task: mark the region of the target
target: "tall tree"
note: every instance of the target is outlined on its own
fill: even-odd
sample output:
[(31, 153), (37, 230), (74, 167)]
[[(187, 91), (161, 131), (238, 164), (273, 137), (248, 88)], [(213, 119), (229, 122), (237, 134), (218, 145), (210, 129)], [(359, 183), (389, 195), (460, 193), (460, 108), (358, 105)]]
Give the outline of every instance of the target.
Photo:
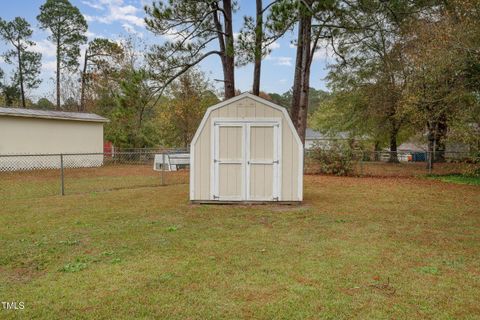
[(444, 2), (442, 6), (434, 7), (428, 15), (423, 15), (413, 22), (406, 30), (408, 37), (408, 46), (405, 52), (407, 56), (412, 76), (406, 91), (405, 103), (411, 107), (415, 115), (416, 124), (427, 131), (428, 149), (432, 155), (429, 159), (431, 167), (433, 161), (443, 160), (446, 140), (451, 125), (461, 119), (469, 122), (464, 128), (474, 128), (476, 119), (473, 112), (471, 117), (465, 117), (467, 110), (479, 110), (474, 107), (480, 104), (478, 82), (480, 71), (476, 66), (480, 65), (480, 10), (473, 3), (454, 0)]
[[(158, 84), (156, 90), (161, 92), (173, 81), (192, 67), (198, 64), (209, 56), (216, 55), (220, 58), (223, 70), (224, 98), (232, 98), (235, 94), (235, 80), (234, 73), (235, 61), (233, 23), (233, 13), (235, 9), (235, 2), (231, 0), (201, 0), (197, 1), (185, 0), (169, 0), (167, 4), (160, 2), (155, 2), (150, 6), (144, 7), (147, 14), (146, 22), (147, 26), (153, 33), (170, 39), (159, 45), (154, 46), (148, 56), (150, 66), (154, 72), (155, 79)], [(207, 50), (216, 40), (218, 47)]]
[(307, 123), (307, 119), (309, 102), (310, 80), (310, 71), (314, 56), (319, 46), (321, 41), (332, 38), (333, 30), (340, 27), (338, 22), (334, 18), (343, 14), (342, 1), (287, 0), (280, 0), (272, 6), (270, 17), (269, 29), (274, 33), (278, 32), (283, 33), (285, 30), (297, 28), (297, 36), (295, 41), (296, 49), (296, 55), (294, 75), (294, 81), (292, 89), (292, 96), (290, 112), (292, 120), (303, 143), (304, 142)]
[(42, 29), (48, 29), (51, 33), (48, 39), (55, 44), (56, 48), (56, 103), (57, 109), (61, 109), (61, 70), (65, 69), (71, 71), (78, 69), (78, 58), (80, 55), (80, 45), (86, 42), (87, 38), (85, 34), (88, 28), (86, 20), (77, 7), (73, 6), (68, 0), (47, 0), (40, 8), (40, 14), (36, 17)]
[(3, 92), (3, 71), (0, 67), (0, 105), (6, 105), (5, 100), (5, 98)]
[(49, 100), (46, 98), (40, 98), (35, 105), (36, 108), (44, 110), (50, 110), (55, 109), (55, 105)]
[(3, 84), (2, 87), (2, 91), (6, 106), (12, 106), (16, 104), (20, 100), (21, 96), (19, 88), (16, 84)]
[(270, 45), (285, 33), (278, 30), (275, 34), (268, 34), (268, 20), (263, 16), (269, 16), (267, 13), (271, 6), (278, 2), (278, 0), (274, 0), (264, 7), (262, 0), (256, 0), (256, 6), (255, 19), (251, 16), (245, 16), (243, 26), (238, 36), (237, 47), (237, 65), (241, 66), (254, 62), (252, 94), (259, 96), (260, 94), (261, 69), (263, 57), (270, 53)]
[(398, 0), (394, 2), (366, 3), (359, 3), (349, 9), (354, 14), (355, 20), (362, 27), (338, 29), (333, 47), (337, 55), (337, 63), (332, 66), (329, 76), (331, 83), (337, 92), (360, 92), (363, 96), (368, 98), (362, 111), (367, 115), (375, 112), (389, 136), (390, 156), (390, 162), (398, 162), (397, 152), (398, 136), (403, 126), (407, 125), (408, 113), (402, 101), (403, 94), (408, 84), (410, 74), (405, 55), (405, 39), (403, 33), (403, 26), (420, 14), (424, 12), (424, 3)]
[(108, 59), (104, 61), (108, 65), (90, 70), (93, 79), (89, 83), (92, 99), (88, 101), (88, 110), (98, 113), (110, 119), (109, 123), (105, 126), (105, 138), (114, 143), (117, 147), (133, 148), (152, 147), (158, 144), (159, 137), (158, 129), (153, 120), (155, 113), (154, 106), (156, 105), (150, 87), (150, 76), (146, 69), (145, 60), (141, 57), (139, 48), (135, 46), (133, 39), (128, 39), (120, 44), (123, 53), (118, 59)]
[(30, 39), (33, 32), (28, 22), (24, 19), (20, 17), (16, 17), (13, 21), (8, 22), (0, 18), (0, 37), (6, 42), (12, 46), (12, 48), (3, 54), (6, 62), (17, 66), (14, 78), (19, 87), (19, 91), (21, 96), (21, 101), (22, 107), (26, 108), (25, 89), (37, 88), (41, 81), (38, 78), (41, 66), (41, 54), (39, 53), (28, 50), (28, 49), (36, 44)]
[(169, 88), (167, 96), (157, 110), (158, 124), (162, 144), (174, 147), (188, 147), (203, 116), (207, 108), (213, 104), (218, 103), (218, 99), (214, 93), (213, 88), (202, 72), (192, 69), (174, 81)]
[(111, 69), (122, 59), (123, 53), (123, 48), (118, 44), (107, 39), (97, 38), (88, 43), (85, 52), (82, 72), (81, 75), (81, 84), (80, 111), (85, 111), (85, 96), (88, 83), (93, 80), (94, 73), (102, 70), (102, 72), (107, 72)]
[(254, 62), (253, 86), (252, 88), (253, 94), (258, 96), (260, 93), (260, 82), (261, 72), (262, 50), (262, 46), (264, 37), (263, 26), (263, 14), (264, 12), (262, 0), (256, 0), (256, 22), (254, 32), (255, 30)]

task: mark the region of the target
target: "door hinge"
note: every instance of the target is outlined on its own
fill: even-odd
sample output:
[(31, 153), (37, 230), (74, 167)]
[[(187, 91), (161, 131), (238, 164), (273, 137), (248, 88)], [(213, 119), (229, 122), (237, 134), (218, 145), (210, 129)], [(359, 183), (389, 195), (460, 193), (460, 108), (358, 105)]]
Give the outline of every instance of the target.
[(279, 197), (274, 197), (273, 200), (275, 201), (279, 201)]
[(275, 164), (279, 164), (279, 160), (276, 160), (271, 163)]
[(219, 196), (213, 195), (213, 198), (214, 200), (219, 199)]

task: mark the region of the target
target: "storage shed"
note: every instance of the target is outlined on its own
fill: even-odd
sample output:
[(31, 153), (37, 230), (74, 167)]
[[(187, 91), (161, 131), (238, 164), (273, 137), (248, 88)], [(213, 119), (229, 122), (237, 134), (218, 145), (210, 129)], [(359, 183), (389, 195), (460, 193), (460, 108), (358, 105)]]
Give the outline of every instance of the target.
[(286, 109), (269, 101), (248, 93), (244, 93), (208, 108), (191, 143), (190, 152), (190, 201), (202, 203), (233, 202), (288, 202), (293, 203), (303, 201), (303, 146)]
[[(103, 125), (109, 120), (98, 115), (90, 113), (67, 112), (59, 111), (26, 109), (22, 108), (0, 108), (0, 155), (43, 154), (97, 153), (103, 153)], [(59, 167), (58, 158), (38, 157), (25, 158), (1, 157), (0, 167), (15, 169), (49, 168)], [(104, 156), (92, 155), (90, 160), (86, 157), (79, 166), (86, 166), (101, 165), (100, 161)]]

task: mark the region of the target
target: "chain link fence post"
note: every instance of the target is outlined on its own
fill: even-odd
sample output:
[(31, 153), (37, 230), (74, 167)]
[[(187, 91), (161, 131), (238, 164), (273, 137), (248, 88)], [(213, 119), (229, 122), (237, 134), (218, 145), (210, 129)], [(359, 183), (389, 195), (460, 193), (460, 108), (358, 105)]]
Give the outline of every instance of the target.
[(433, 162), (432, 153), (431, 151), (427, 151), (428, 163), (428, 174), (432, 174), (432, 166)]
[(64, 184), (64, 161), (63, 154), (60, 154), (60, 160), (61, 178), (61, 195), (63, 196), (65, 195)]
[(165, 163), (165, 151), (162, 152), (162, 157), (161, 174), (161, 185), (163, 186), (165, 185), (164, 174), (166, 164)]
[(363, 176), (364, 174), (363, 162), (364, 158), (364, 151), (362, 150), (360, 161), (360, 175)]

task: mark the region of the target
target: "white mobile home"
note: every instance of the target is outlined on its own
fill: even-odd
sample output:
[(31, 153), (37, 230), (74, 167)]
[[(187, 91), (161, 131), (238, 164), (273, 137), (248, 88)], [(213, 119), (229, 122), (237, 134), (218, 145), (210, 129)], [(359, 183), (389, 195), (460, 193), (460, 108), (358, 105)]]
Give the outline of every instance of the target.
[(303, 198), (303, 146), (286, 109), (271, 102), (248, 93), (245, 93), (208, 108), (192, 141), (190, 153), (190, 201), (195, 202), (209, 203), (216, 202), (300, 202)]
[[(103, 125), (109, 120), (95, 114), (87, 113), (67, 112), (44, 110), (38, 110), (18, 108), (0, 108), (0, 155), (45, 154), (103, 153)], [(53, 157), (49, 158), (44, 156), (27, 158), (1, 157), (0, 168), (7, 169), (19, 169), (52, 168), (59, 166), (58, 159)], [(85, 159), (76, 166), (91, 166), (100, 164), (104, 156), (92, 155), (90, 159)]]

